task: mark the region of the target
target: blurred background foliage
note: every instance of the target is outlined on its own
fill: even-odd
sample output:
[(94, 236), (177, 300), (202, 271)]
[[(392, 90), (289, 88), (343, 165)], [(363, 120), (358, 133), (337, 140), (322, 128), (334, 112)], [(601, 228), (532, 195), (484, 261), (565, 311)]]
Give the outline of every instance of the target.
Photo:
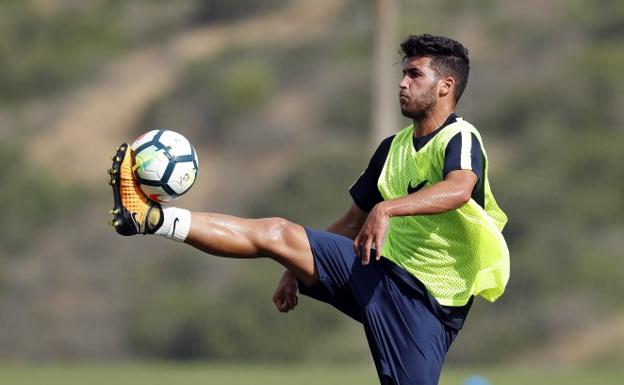
[[(109, 68), (146, 47), (157, 50), (180, 36), (213, 29), (225, 48), (184, 64), (174, 84), (149, 99), (115, 142), (129, 140), (144, 131), (163, 126), (181, 132), (198, 146), (200, 161), (199, 186), (179, 203), (188, 207), (254, 217), (281, 215), (309, 227), (324, 228), (337, 218), (351, 205), (347, 189), (365, 167), (374, 147), (371, 143), (373, 8), (370, 1), (346, 1), (319, 34), (311, 38), (297, 35), (250, 45), (217, 33), (221, 27), (271, 17), (302, 2), (284, 0), (260, 1), (91, 1), (0, 1), (0, 161), (0, 197), (5, 204), (5, 219), (0, 227), (0, 357), (14, 359), (117, 358), (140, 357), (250, 361), (311, 361), (343, 362), (369, 360), (363, 334), (356, 324), (327, 306), (304, 298), (294, 313), (276, 313), (270, 300), (282, 268), (266, 261), (246, 262), (216, 259), (166, 241), (116, 238), (104, 225), (110, 198), (103, 171), (84, 164), (84, 174), (102, 173), (101, 180), (65, 174), (53, 158), (42, 158), (32, 141), (57, 135), (50, 127), (73, 110), (67, 107), (81, 101), (81, 90), (97, 91), (95, 79), (107, 79)], [(448, 0), (435, 2), (401, 2), (400, 35), (427, 32), (458, 38), (471, 50), (472, 75), (458, 111), (482, 131), (491, 163), (490, 181), (499, 202), (511, 219), (505, 231), (512, 255), (512, 274), (507, 294), (494, 306), (478, 300), (448, 359), (454, 363), (539, 361), (546, 357), (553, 362), (584, 364), (624, 362), (618, 336), (590, 350), (585, 342), (597, 333), (619, 334), (610, 321), (624, 314), (620, 296), (624, 289), (623, 153), (624, 57), (624, 5), (614, 1), (489, 1), (465, 2)], [(69, 141), (65, 145), (86, 153), (100, 147)], [(106, 141), (110, 133), (92, 130), (92, 142)], [(286, 14), (291, 21), (305, 18), (304, 7)], [(175, 51), (163, 49), (161, 61), (174, 60)], [(389, 66), (401, 59), (398, 54), (386, 60)]]
[(4, 183), (0, 193), (0, 200), (7, 203), (3, 211), (3, 221), (0, 227), (1, 236), (0, 241), (0, 249), (6, 252), (2, 256), (7, 257), (11, 254), (20, 255), (27, 252), (34, 242), (38, 242), (38, 233), (24, 230), (53, 225), (56, 217), (63, 215), (63, 212), (71, 207), (70, 202), (80, 194), (87, 194), (86, 190), (79, 187), (73, 189), (58, 177), (59, 170), (50, 170), (50, 172), (43, 172), (32, 165), (20, 147), (10, 145), (4, 141), (0, 145), (0, 161), (4, 165), (0, 170), (0, 180)]

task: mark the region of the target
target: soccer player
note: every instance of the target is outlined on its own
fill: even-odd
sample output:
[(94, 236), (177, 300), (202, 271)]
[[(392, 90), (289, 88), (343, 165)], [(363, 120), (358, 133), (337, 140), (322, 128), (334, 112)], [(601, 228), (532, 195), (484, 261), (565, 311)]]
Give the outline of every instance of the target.
[(279, 311), (286, 312), (297, 306), (297, 291), (331, 305), (363, 324), (365, 332), (381, 384), (437, 385), (446, 352), (462, 327), (475, 295), (493, 301), (502, 295), (509, 276), (509, 254), (501, 231), (507, 219), (496, 203), (488, 182), (488, 162), (479, 131), (455, 113), (455, 107), (466, 86), (469, 70), (468, 51), (458, 42), (444, 37), (424, 35), (408, 37), (401, 45), (403, 54), (403, 77), (399, 84), (399, 101), (403, 115), (413, 120), (413, 124), (381, 142), (364, 172), (350, 189), (354, 204), (325, 232), (315, 231), (280, 218), (246, 219), (221, 214), (192, 212), (181, 208), (162, 206), (146, 199), (132, 177), (132, 160), (127, 144), (122, 144), (114, 157), (111, 174), (114, 195), (113, 224), (121, 235), (154, 234), (184, 242), (210, 254), (227, 257), (246, 258), (269, 257), (287, 268), (272, 299)]

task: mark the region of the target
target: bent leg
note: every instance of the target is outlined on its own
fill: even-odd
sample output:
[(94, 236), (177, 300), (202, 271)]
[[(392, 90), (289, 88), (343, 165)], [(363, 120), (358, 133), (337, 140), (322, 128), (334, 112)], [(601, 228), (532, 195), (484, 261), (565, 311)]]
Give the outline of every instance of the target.
[(318, 273), (315, 268), (314, 260), (306, 234), (303, 227), (281, 218), (248, 219), (222, 214), (192, 212), (191, 217), (191, 223), (190, 230), (185, 242), (207, 253), (220, 256), (234, 258), (250, 258), (269, 257), (275, 260), (290, 270), (302, 281), (307, 285), (312, 285), (318, 281)]

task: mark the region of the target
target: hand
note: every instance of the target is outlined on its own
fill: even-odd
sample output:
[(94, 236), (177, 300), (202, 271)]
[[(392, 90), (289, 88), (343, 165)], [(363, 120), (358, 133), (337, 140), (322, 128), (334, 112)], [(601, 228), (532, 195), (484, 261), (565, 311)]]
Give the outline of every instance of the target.
[(288, 270), (286, 270), (283, 275), (277, 287), (273, 296), (273, 301), (278, 311), (285, 313), (295, 308), (298, 303), (297, 291), (298, 289), (297, 280), (294, 274)]
[(376, 260), (380, 260), (384, 240), (389, 224), (390, 215), (386, 214), (381, 202), (373, 207), (359, 233), (353, 242), (353, 250), (361, 259), (363, 265), (367, 265), (369, 263), (371, 255), (371, 248), (374, 244), (376, 251)]

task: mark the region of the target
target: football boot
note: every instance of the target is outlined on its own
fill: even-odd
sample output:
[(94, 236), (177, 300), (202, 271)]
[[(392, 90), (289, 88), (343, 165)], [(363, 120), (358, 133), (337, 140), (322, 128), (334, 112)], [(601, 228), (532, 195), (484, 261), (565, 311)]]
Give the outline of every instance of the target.
[(162, 209), (159, 203), (149, 200), (142, 191), (135, 180), (133, 172), (133, 159), (132, 152), (127, 143), (123, 143), (118, 148), (116, 153), (112, 159), (112, 166), (108, 171), (110, 178), (109, 183), (112, 187), (114, 204), (113, 209), (109, 212), (113, 215), (113, 219), (108, 223), (115, 228), (116, 232), (122, 235), (127, 236), (139, 234), (152, 234), (163, 224), (163, 216)]

